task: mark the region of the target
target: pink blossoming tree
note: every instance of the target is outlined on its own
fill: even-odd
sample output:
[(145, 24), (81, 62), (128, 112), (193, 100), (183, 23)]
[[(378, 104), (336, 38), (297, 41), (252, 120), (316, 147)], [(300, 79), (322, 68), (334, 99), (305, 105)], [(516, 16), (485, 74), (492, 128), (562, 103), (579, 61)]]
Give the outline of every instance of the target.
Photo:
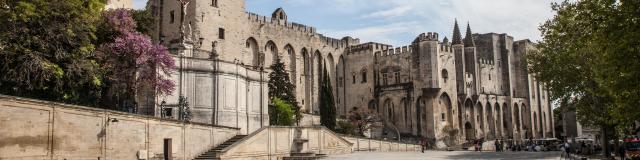
[(106, 85), (103, 101), (112, 106), (115, 105), (111, 102), (116, 102), (115, 106), (120, 106), (135, 103), (135, 97), (138, 91), (147, 91), (152, 90), (154, 95), (170, 94), (175, 88), (174, 82), (169, 79), (169, 76), (176, 66), (174, 60), (166, 48), (162, 45), (153, 43), (149, 37), (136, 31), (136, 22), (132, 17), (129, 10), (118, 9), (103, 12), (103, 19), (102, 30), (109, 34), (104, 37), (105, 43), (100, 46), (96, 55), (101, 63), (104, 74), (105, 72), (104, 80)]

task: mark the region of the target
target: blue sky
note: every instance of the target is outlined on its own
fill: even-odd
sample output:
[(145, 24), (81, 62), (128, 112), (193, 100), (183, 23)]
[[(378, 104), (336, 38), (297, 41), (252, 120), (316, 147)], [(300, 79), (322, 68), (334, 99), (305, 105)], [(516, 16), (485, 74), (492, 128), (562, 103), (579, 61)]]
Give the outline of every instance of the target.
[[(436, 32), (440, 34), (440, 40), (446, 36), (450, 38), (453, 28), (453, 20), (457, 19), (464, 33), (467, 22), (470, 22), (473, 33), (506, 33), (513, 36), (515, 40), (528, 39), (535, 41), (540, 40), (540, 33), (537, 27), (546, 20), (552, 18), (553, 13), (550, 8), (551, 2), (557, 2), (561, 0), (246, 0), (246, 7), (247, 11), (269, 16), (277, 7), (282, 7), (288, 15), (290, 21), (316, 27), (319, 33), (336, 38), (340, 38), (344, 36), (350, 36), (361, 39), (361, 43), (372, 41), (399, 46), (407, 45), (419, 34), (425, 32)], [(134, 7), (143, 8), (147, 0), (134, 0)]]

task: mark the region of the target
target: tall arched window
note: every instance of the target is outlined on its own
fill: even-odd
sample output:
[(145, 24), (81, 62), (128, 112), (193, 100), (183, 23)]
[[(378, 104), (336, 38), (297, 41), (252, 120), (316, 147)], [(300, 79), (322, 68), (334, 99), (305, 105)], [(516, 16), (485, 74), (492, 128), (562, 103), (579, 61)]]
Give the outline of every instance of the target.
[(362, 70), (361, 72), (361, 76), (362, 78), (361, 83), (366, 83), (367, 81), (367, 71), (366, 70)]

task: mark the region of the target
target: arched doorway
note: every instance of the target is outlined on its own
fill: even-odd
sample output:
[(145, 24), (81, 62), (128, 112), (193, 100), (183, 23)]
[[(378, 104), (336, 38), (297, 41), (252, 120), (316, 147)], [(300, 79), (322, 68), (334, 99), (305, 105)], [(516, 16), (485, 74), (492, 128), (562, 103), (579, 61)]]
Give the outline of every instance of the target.
[(475, 140), (475, 132), (473, 128), (473, 126), (470, 122), (466, 122), (464, 126), (465, 130), (466, 138), (466, 140)]

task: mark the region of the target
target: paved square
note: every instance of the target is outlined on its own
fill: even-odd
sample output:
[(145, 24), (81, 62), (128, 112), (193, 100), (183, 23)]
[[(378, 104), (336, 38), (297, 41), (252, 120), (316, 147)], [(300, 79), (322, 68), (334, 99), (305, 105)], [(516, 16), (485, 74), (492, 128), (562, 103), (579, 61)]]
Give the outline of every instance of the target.
[(328, 160), (437, 160), (460, 159), (471, 159), (478, 160), (476, 159), (493, 160), (524, 160), (528, 159), (535, 160), (553, 159), (555, 160), (560, 159), (561, 152), (482, 152), (460, 151), (454, 151), (450, 152), (442, 151), (425, 151), (425, 153), (417, 152), (357, 152), (353, 154), (341, 155), (334, 155), (324, 158)]

